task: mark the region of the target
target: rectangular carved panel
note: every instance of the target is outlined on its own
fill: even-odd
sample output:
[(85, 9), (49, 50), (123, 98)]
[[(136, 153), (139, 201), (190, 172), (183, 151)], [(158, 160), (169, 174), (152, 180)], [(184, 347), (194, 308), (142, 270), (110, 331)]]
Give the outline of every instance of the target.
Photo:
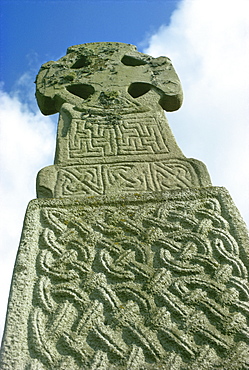
[(73, 200), (69, 199), (38, 200), (32, 201), (27, 212), (23, 235), (15, 268), (2, 355), (1, 369), (107, 369), (194, 369), (229, 368), (246, 369), (248, 365), (248, 353), (249, 326), (247, 320), (249, 312), (248, 263), (248, 237), (243, 223), (227, 192), (222, 188), (175, 191), (160, 193), (114, 197), (87, 197)]
[(152, 115), (131, 114), (124, 118), (119, 117), (115, 125), (110, 116), (96, 116), (85, 118), (81, 120), (73, 120), (71, 124), (72, 127), (70, 133), (68, 153), (70, 159), (86, 157), (99, 157), (115, 155), (134, 155), (156, 153), (166, 153), (169, 151), (165, 143), (166, 140), (162, 131), (160, 131), (160, 123), (156, 121)]

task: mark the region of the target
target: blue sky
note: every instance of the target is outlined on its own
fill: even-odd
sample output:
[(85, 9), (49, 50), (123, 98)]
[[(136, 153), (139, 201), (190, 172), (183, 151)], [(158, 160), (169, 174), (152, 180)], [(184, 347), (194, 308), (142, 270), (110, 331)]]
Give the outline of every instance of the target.
[(8, 92), (11, 89), (21, 74), (27, 72), (27, 66), (38, 67), (41, 62), (57, 59), (64, 54), (68, 46), (90, 42), (101, 41), (116, 41), (143, 46), (147, 37), (157, 30), (161, 25), (169, 23), (170, 16), (179, 2), (178, 0), (149, 0), (145, 1), (121, 0), (110, 1), (106, 0), (78, 1), (56, 0), (48, 1), (2, 0), (0, 5), (2, 22), (1, 27), (1, 74)]
[(119, 41), (137, 45), (139, 51), (155, 56), (164, 55), (171, 59), (182, 83), (184, 94), (184, 103), (179, 111), (167, 114), (168, 121), (179, 145), (186, 157), (199, 159), (207, 165), (213, 184), (227, 188), (248, 225), (249, 221), (249, 104), (249, 50), (248, 46), (249, 34), (249, 0), (168, 0), (84, 1), (1, 0), (0, 5), (0, 193), (0, 297), (0, 336), (3, 329), (11, 276), (21, 233), (23, 219), (28, 202), (35, 197), (35, 181), (37, 172), (42, 168), (53, 163), (56, 130), (58, 115), (44, 117), (39, 111), (34, 96), (35, 87), (34, 80), (42, 63), (52, 60), (56, 60), (65, 55), (67, 47), (77, 44), (98, 41)]

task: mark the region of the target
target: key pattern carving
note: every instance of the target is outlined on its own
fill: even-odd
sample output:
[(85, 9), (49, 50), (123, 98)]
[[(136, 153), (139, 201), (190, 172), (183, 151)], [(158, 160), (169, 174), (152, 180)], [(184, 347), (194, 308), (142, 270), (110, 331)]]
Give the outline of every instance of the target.
[(30, 326), (29, 345), (32, 358), (29, 369), (39, 368), (37, 364), (48, 369), (177, 369), (249, 369), (249, 330), (248, 321), (249, 307), (248, 266), (243, 250), (239, 247), (232, 220), (225, 217), (222, 204), (214, 195), (203, 199), (191, 199), (164, 204), (153, 201), (145, 203), (137, 202), (116, 205), (106, 204), (96, 207), (87, 205), (73, 208), (69, 211), (56, 207), (44, 207), (41, 211), (40, 221), (41, 225), (40, 250), (37, 259), (37, 276), (29, 322)]
[(138, 114), (120, 115), (112, 115), (100, 116), (96, 115), (87, 117), (84, 115), (82, 120), (72, 120), (72, 128), (69, 141), (68, 154), (70, 160), (85, 157), (97, 157), (121, 155), (168, 153), (169, 150), (166, 144), (166, 137), (155, 117), (137, 113)]

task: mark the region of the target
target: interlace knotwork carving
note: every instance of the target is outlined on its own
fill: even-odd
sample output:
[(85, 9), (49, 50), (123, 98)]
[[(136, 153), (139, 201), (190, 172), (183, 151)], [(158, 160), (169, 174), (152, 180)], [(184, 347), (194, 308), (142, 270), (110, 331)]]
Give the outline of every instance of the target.
[(247, 369), (249, 365), (249, 328), (248, 324), (249, 302), (248, 271), (231, 222), (224, 217), (221, 203), (214, 196), (203, 200), (197, 199), (169, 203), (141, 202), (115, 205), (81, 206), (65, 210), (61, 208), (45, 207), (41, 212), (41, 222), (40, 251), (37, 258), (37, 280), (33, 295), (34, 304), (30, 314), (30, 352), (49, 369), (59, 368), (84, 369), (192, 369), (229, 369)]

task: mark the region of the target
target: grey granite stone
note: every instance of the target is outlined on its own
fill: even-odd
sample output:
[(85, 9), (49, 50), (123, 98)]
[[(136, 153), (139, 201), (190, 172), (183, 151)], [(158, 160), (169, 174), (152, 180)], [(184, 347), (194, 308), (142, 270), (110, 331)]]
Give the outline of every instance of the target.
[(176, 110), (180, 107), (182, 100), (181, 84), (169, 59), (165, 57), (154, 58), (137, 51), (135, 46), (125, 43), (94, 43), (79, 45), (69, 48), (66, 56), (55, 62), (49, 62), (43, 65), (37, 77), (37, 88), (36, 95), (41, 111), (45, 114), (60, 112), (58, 127), (55, 164), (41, 170), (37, 178), (37, 197), (65, 197), (138, 192), (159, 191), (211, 185), (209, 176), (204, 164), (194, 159), (186, 159), (176, 143), (165, 116), (164, 110), (171, 111)]
[(205, 188), (132, 195), (88, 197), (76, 199), (39, 199), (31, 201), (27, 212), (14, 274), (3, 347), (1, 369), (166, 369), (247, 369), (249, 365), (248, 287), (248, 235), (244, 224), (227, 191), (223, 188)]
[(134, 46), (118, 43), (94, 43), (69, 47), (67, 54), (58, 61), (44, 64), (37, 77), (37, 101), (44, 115), (60, 112), (54, 165), (43, 168), (37, 176), (37, 199), (30, 202), (26, 215), (20, 245), (14, 270), (0, 360), (0, 370), (83, 370), (115, 370), (208, 370), (212, 369), (237, 370), (249, 369), (249, 281), (248, 277), (249, 239), (245, 225), (225, 188), (212, 187), (206, 166), (197, 160), (186, 158), (177, 145), (163, 112), (177, 110), (183, 101), (180, 82), (169, 59), (165, 57), (154, 58), (138, 52)]

